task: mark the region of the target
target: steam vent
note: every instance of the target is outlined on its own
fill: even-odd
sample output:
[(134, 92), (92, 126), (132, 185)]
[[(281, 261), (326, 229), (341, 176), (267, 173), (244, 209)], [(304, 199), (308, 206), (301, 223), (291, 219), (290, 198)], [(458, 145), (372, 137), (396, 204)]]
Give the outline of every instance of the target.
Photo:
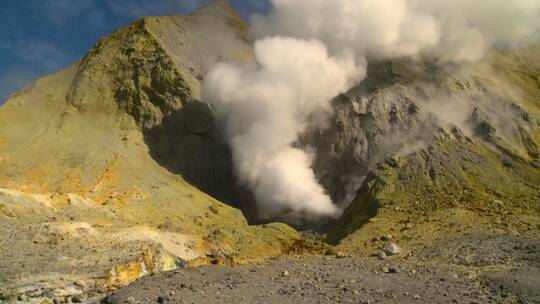
[[(75, 10), (81, 24), (91, 14), (103, 14), (102, 26), (110, 26), (109, 17), (136, 11), (129, 24), (97, 40), (96, 45), (66, 68), (31, 82), (12, 94), (0, 106), (0, 303), (435, 303), (540, 303), (540, 2), (536, 0), (497, 1), (369, 0), (167, 1), (49, 1), (57, 14), (44, 15), (42, 20)], [(68, 34), (85, 29), (54, 20), (60, 36), (44, 35), (42, 41), (56, 41), (61, 50), (74, 48)], [(24, 45), (15, 43), (0, 26), (0, 62), (7, 67), (14, 59), (6, 54), (11, 47), (24, 57)], [(15, 70), (0, 67), (0, 87), (17, 76)], [(29, 9), (22, 3), (7, 3), (5, 16)], [(17, 23), (22, 36), (35, 24), (23, 17)], [(47, 53), (37, 44), (31, 46), (33, 54)]]

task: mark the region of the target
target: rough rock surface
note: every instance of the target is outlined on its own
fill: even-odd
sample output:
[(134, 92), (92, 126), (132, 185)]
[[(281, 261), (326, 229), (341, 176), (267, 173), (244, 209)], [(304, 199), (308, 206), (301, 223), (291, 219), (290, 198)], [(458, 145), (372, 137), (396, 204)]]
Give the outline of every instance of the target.
[(315, 164), (315, 171), (336, 201), (344, 201), (345, 211), (339, 220), (329, 225), (328, 241), (341, 244), (352, 251), (372, 244), (371, 238), (390, 233), (406, 241), (424, 240), (425, 243), (457, 234), (484, 232), (513, 233), (538, 235), (540, 207), (540, 170), (538, 166), (540, 123), (540, 92), (538, 80), (540, 73), (540, 50), (538, 44), (506, 52), (493, 51), (482, 62), (466, 67), (434, 67), (423, 61), (400, 60), (372, 64), (366, 80), (358, 87), (335, 100), (336, 113), (329, 121), (329, 127), (307, 134), (303, 142), (319, 151)]
[[(433, 145), (464, 145), (468, 143), (480, 149), (494, 150), (493, 156), (479, 151), (471, 151), (471, 161), (497, 156), (513, 174), (521, 174), (523, 164), (538, 180), (538, 171), (534, 169), (538, 160), (540, 148), (539, 134), (540, 130), (538, 97), (540, 93), (537, 80), (540, 68), (540, 53), (538, 44), (534, 46), (507, 52), (492, 52), (480, 63), (464, 67), (435, 66), (427, 60), (406, 59), (370, 63), (367, 79), (358, 86), (334, 101), (335, 113), (323, 127), (312, 131), (305, 135), (304, 144), (316, 148), (315, 171), (336, 202), (349, 203), (354, 199), (355, 192), (370, 173), (377, 165), (386, 163), (397, 171), (410, 163), (415, 166), (419, 161), (414, 156), (424, 153), (437, 160), (427, 159), (422, 161), (429, 171), (437, 162), (451, 170), (456, 170), (456, 164), (449, 163), (449, 158), (465, 156), (447, 153), (445, 157), (435, 154)], [(441, 143), (441, 137), (455, 132), (459, 133), (454, 143)], [(446, 175), (433, 170), (430, 177), (435, 181), (437, 174), (444, 181)], [(467, 184), (469, 180), (460, 180), (456, 183)], [(496, 170), (494, 163), (487, 170)], [(524, 184), (528, 176), (522, 176)]]

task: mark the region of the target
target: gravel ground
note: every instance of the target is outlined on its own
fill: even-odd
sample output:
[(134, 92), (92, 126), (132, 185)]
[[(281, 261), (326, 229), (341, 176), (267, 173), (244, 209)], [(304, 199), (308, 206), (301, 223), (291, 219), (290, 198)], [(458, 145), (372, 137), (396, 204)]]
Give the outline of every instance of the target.
[(303, 258), (280, 258), (258, 266), (234, 268), (219, 266), (210, 266), (193, 269), (185, 269), (159, 274), (145, 278), (124, 289), (110, 295), (102, 302), (109, 303), (334, 303), (487, 303), (496, 301), (495, 297), (478, 288), (476, 283), (462, 274), (449, 271), (436, 270), (432, 267), (396, 259), (381, 261), (374, 257), (364, 258), (349, 258), (305, 257)]
[(382, 260), (376, 256), (366, 257), (288, 257), (278, 258), (261, 265), (240, 267), (210, 266), (180, 269), (175, 271), (148, 276), (126, 288), (116, 291), (103, 299), (102, 303), (308, 303), (520, 303), (540, 303), (540, 268), (539, 241), (507, 236), (488, 236), (481, 235), (465, 237), (439, 244), (415, 256), (392, 256)]
[(429, 250), (424, 255), (424, 259), (431, 260), (438, 259), (450, 264), (479, 267), (484, 267), (496, 265), (504, 265), (512, 267), (517, 267), (527, 265), (540, 268), (540, 240), (530, 240), (515, 236), (505, 235), (471, 235), (441, 243)]

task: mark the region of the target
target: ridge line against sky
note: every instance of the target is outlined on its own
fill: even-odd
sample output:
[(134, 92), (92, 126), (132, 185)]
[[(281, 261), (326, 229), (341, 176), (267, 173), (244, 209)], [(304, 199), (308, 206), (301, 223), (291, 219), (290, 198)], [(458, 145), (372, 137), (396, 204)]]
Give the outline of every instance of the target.
[[(143, 16), (187, 14), (208, 3), (212, 0), (52, 0), (44, 1), (40, 0), (3, 0), (0, 6), (0, 73), (0, 106), (8, 96), (40, 77), (50, 74), (65, 68), (78, 59), (82, 58), (90, 48), (94, 46), (101, 37), (105, 36)], [(265, 13), (271, 8), (268, 0), (228, 0), (246, 21), (252, 13)]]

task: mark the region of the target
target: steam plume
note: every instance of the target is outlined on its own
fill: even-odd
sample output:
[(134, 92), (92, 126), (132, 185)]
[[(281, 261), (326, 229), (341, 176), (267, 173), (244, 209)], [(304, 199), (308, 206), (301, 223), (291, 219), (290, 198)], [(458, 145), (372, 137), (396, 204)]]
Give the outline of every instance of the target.
[(351, 56), (331, 57), (324, 44), (316, 40), (302, 40), (280, 37), (273, 37), (255, 42), (255, 55), (258, 65), (242, 66), (230, 64), (218, 64), (207, 77), (205, 84), (205, 99), (211, 101), (214, 106), (217, 117), (225, 123), (226, 136), (233, 149), (233, 158), (240, 181), (250, 187), (267, 216), (274, 216), (285, 212), (306, 213), (318, 216), (325, 215), (337, 215), (337, 209), (316, 180), (314, 173), (310, 168), (312, 157), (306, 152), (292, 146), (300, 134), (305, 131), (309, 123), (310, 116), (319, 111), (330, 111), (329, 101), (338, 94), (344, 92), (363, 77), (365, 62), (356, 62)]
[(330, 102), (334, 97), (351, 89), (365, 77), (368, 59), (377, 59), (407, 56), (430, 56), (442, 62), (466, 62), (479, 60), (492, 45), (512, 45), (536, 33), (540, 26), (540, 0), (453, 0), (272, 0), (274, 9), (268, 16), (253, 16), (251, 33), (255, 40), (255, 62), (250, 65), (223, 63), (216, 65), (208, 74), (203, 87), (203, 98), (213, 105), (217, 119), (225, 126), (226, 137), (233, 150), (233, 158), (239, 180), (253, 191), (265, 218), (284, 214), (312, 218), (324, 216), (338, 216), (340, 212), (318, 182), (311, 167), (313, 157), (311, 152), (294, 147), (298, 137), (314, 123), (314, 118), (331, 112)]

